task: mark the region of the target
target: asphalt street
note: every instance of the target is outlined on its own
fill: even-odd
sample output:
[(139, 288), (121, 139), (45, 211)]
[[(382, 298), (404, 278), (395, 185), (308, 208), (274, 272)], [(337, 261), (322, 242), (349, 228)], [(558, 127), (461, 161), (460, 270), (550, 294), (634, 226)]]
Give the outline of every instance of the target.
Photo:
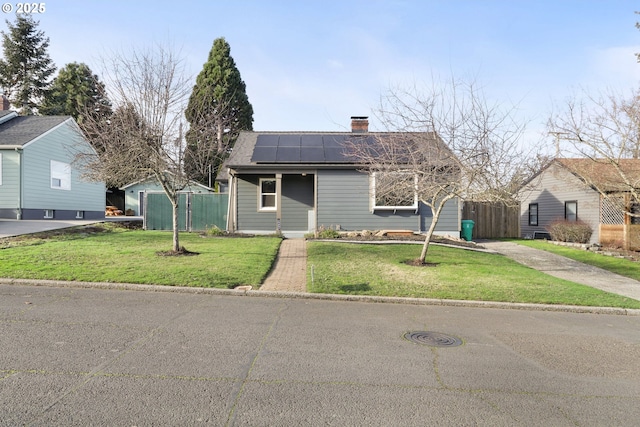
[[(171, 425), (262, 426), (337, 425), (566, 426), (636, 426), (640, 417), (640, 316), (339, 301), (185, 293), (0, 285), (0, 426), (116, 425), (129, 426)], [(437, 347), (411, 342), (402, 336), (409, 332), (438, 332), (462, 340), (460, 347)]]

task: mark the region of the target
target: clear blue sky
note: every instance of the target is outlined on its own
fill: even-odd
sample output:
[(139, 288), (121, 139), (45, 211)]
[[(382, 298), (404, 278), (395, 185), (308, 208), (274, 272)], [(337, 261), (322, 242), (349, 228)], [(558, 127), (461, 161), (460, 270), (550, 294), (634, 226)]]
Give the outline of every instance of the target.
[[(193, 78), (200, 71), (215, 38), (224, 36), (231, 45), (231, 53), (247, 86), (247, 92), (254, 109), (254, 130), (348, 130), (351, 115), (371, 115), (381, 94), (390, 86), (430, 80), (432, 74), (447, 76), (473, 76), (485, 86), (487, 96), (494, 101), (519, 104), (520, 113), (530, 121), (533, 132), (541, 128), (552, 108), (581, 86), (594, 90), (612, 88), (631, 91), (640, 82), (640, 65), (633, 54), (640, 51), (640, 32), (635, 27), (640, 3), (626, 0), (329, 0), (93, 1), (56, 0), (45, 2), (46, 12), (35, 17), (50, 40), (50, 55), (58, 67), (74, 61), (86, 63), (99, 75), (99, 56), (108, 56), (111, 51), (169, 41), (181, 50)], [(13, 20), (15, 15), (4, 13), (6, 19)], [(372, 119), (371, 127), (375, 130), (377, 123)]]

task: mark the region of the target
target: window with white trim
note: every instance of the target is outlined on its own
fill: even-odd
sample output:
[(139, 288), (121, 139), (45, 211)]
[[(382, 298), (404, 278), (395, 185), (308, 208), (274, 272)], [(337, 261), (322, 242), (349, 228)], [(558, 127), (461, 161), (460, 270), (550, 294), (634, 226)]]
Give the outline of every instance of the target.
[(52, 189), (71, 190), (71, 166), (67, 163), (51, 160), (50, 163), (50, 177), (51, 175), (50, 183)]
[(259, 181), (259, 196), (258, 205), (260, 211), (276, 211), (276, 178), (261, 178)]
[(45, 209), (44, 212), (44, 218), (47, 219), (53, 219), (54, 217), (54, 210), (49, 209)]
[(418, 205), (417, 186), (417, 176), (410, 172), (374, 172), (371, 176), (371, 191), (374, 210), (417, 210)]

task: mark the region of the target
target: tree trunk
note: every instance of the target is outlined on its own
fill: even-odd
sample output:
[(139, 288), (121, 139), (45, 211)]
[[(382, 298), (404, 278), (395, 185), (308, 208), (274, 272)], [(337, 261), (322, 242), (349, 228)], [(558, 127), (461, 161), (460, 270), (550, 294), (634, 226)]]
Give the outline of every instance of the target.
[(173, 234), (172, 249), (175, 253), (180, 251), (179, 236), (179, 223), (178, 219), (179, 207), (179, 193), (176, 192), (170, 200), (172, 204), (172, 216)]
[(218, 122), (216, 126), (216, 133), (217, 151), (218, 155), (222, 153), (224, 151), (223, 142), (223, 130), (224, 132), (222, 120), (218, 120)]
[(430, 225), (425, 236), (425, 240), (422, 249), (420, 257), (418, 260), (421, 263), (425, 263), (425, 261), (427, 254), (430, 242), (438, 222), (443, 207), (446, 201), (440, 202), (435, 210), (432, 208), (433, 217)]

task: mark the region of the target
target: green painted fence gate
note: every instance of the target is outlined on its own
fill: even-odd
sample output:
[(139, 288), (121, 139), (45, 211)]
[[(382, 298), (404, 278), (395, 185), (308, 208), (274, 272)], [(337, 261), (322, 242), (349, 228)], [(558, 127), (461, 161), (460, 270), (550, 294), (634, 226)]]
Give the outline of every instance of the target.
[[(180, 231), (204, 231), (215, 226), (223, 230), (226, 230), (228, 199), (228, 194), (220, 193), (181, 193), (179, 199), (178, 219)], [(172, 206), (165, 193), (146, 193), (144, 199), (144, 228), (148, 230), (172, 230), (173, 226), (172, 215)]]

